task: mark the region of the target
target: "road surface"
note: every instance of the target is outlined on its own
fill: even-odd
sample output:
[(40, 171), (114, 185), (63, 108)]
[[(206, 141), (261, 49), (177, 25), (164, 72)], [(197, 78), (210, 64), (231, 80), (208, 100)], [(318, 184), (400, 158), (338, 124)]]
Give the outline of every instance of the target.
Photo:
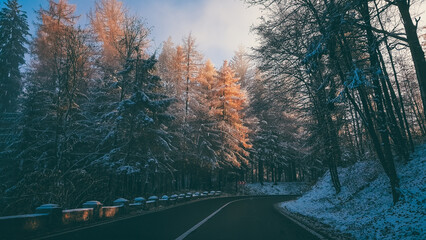
[(93, 227), (76, 230), (58, 235), (48, 237), (42, 239), (74, 239), (78, 240), (93, 239), (189, 239), (216, 239), (286, 239), (290, 240), (303, 239), (318, 239), (299, 226), (287, 219), (273, 208), (273, 204), (291, 199), (290, 197), (282, 196), (269, 196), (271, 197), (235, 198), (226, 198), (210, 199), (179, 206), (165, 210)]

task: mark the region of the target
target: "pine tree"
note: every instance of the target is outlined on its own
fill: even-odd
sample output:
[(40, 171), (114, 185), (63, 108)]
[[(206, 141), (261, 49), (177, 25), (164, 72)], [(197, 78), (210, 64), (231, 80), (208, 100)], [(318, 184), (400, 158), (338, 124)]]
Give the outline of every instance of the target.
[(174, 82), (173, 69), (172, 65), (175, 52), (174, 44), (172, 40), (170, 36), (163, 44), (162, 50), (158, 58), (158, 65), (157, 70), (158, 74), (161, 78), (164, 86), (164, 91), (170, 95), (174, 92), (175, 92), (176, 85)]
[(16, 100), (21, 91), (21, 79), (20, 66), (25, 63), (24, 55), (28, 52), (25, 46), (28, 42), (26, 38), (29, 34), (29, 30), (26, 12), (21, 10), (22, 6), (18, 4), (17, 0), (9, 0), (5, 3), (5, 7), (0, 12), (0, 112), (16, 110)]
[[(175, 52), (172, 57), (172, 61), (170, 67), (172, 72), (173, 78), (173, 82), (175, 89), (174, 95), (178, 100), (178, 104), (184, 105), (184, 90), (185, 86), (184, 73), (184, 54), (182, 46), (180, 46), (180, 45), (176, 47)], [(184, 107), (181, 108), (184, 109)], [(177, 110), (178, 111), (181, 109)]]
[(246, 166), (248, 163), (248, 153), (246, 149), (251, 147), (248, 138), (248, 129), (244, 125), (241, 114), (246, 95), (242, 92), (238, 83), (239, 79), (235, 77), (235, 74), (229, 66), (226, 60), (219, 71), (212, 88), (214, 96), (211, 102), (211, 108), (212, 114), (218, 123), (217, 128), (220, 132), (222, 146), (218, 153), (221, 159), (222, 166), (229, 166), (237, 167)]
[(23, 195), (33, 196), (36, 191), (38, 197), (32, 197), (28, 199), (30, 207), (47, 201), (62, 202), (63, 205), (74, 206), (82, 201), (81, 190), (85, 188), (89, 191), (93, 180), (91, 173), (82, 170), (91, 155), (90, 151), (92, 147), (90, 131), (93, 127), (83, 106), (87, 103), (87, 96), (88, 82), (91, 76), (91, 65), (90, 59), (92, 52), (89, 46), (87, 32), (74, 26), (77, 18), (74, 14), (74, 7), (63, 0), (56, 2), (50, 0), (48, 8), (39, 10), (40, 25), (38, 25), (37, 34), (32, 47), (33, 61), (27, 78), (25, 95), (23, 99), (21, 129), (23, 129), (20, 140), (17, 144), (18, 150), (19, 174), (17, 175), (20, 180), (9, 194), (12, 196)]
[[(170, 134), (166, 131), (173, 117), (168, 112), (168, 106), (175, 101), (167, 95), (173, 95), (165, 91), (163, 82), (159, 76), (154, 74), (162, 74), (157, 67), (157, 61), (154, 56), (148, 57), (145, 51), (148, 41), (148, 30), (142, 21), (136, 17), (129, 15), (127, 9), (123, 8), (121, 2), (113, 0), (106, 0), (96, 3), (96, 10), (91, 16), (92, 29), (101, 45), (101, 51), (100, 65), (103, 77), (99, 81), (103, 87), (97, 87), (93, 88), (101, 107), (99, 111), (101, 116), (97, 121), (97, 131), (102, 137), (97, 147), (97, 158), (91, 165), (110, 176), (110, 180), (113, 184), (109, 187), (109, 191), (112, 195), (118, 192), (125, 193), (130, 190), (125, 186), (121, 186), (123, 181), (130, 182), (133, 186), (145, 176), (144, 182), (150, 186), (143, 187), (144, 191), (150, 191), (148, 187), (156, 187), (155, 180), (160, 175), (170, 172), (170, 155), (173, 149)], [(99, 96), (103, 93), (109, 96)], [(127, 181), (130, 176), (133, 181)]]
[(211, 105), (210, 103), (214, 96), (212, 89), (212, 85), (214, 84), (217, 70), (209, 59), (201, 69), (197, 78), (197, 83), (194, 88), (198, 94), (195, 102), (199, 104), (193, 107), (195, 117), (191, 123), (192, 127), (194, 128), (195, 140), (195, 144), (197, 147), (197, 156), (201, 161), (199, 166), (217, 167), (219, 161), (217, 153), (221, 146), (220, 133), (215, 126), (217, 125), (217, 121), (211, 115), (210, 109)]
[(183, 39), (183, 59), (184, 81), (185, 81), (184, 88), (185, 115), (185, 123), (191, 116), (190, 101), (194, 100), (194, 92), (192, 87), (195, 82), (201, 63), (202, 59), (202, 55), (197, 51), (195, 41), (195, 37), (194, 39), (190, 33), (186, 38)]
[[(192, 174), (190, 170), (195, 168), (199, 163), (199, 157), (196, 143), (199, 135), (200, 127), (197, 117), (200, 109), (199, 96), (199, 85), (197, 78), (202, 61), (202, 56), (196, 48), (195, 39), (190, 35), (183, 39), (182, 46), (177, 46), (172, 48), (173, 45), (170, 39), (166, 43), (160, 56), (161, 63), (159, 71), (159, 75), (166, 76), (166, 85), (174, 87), (169, 90), (172, 97), (177, 100), (170, 109), (170, 113), (176, 117), (170, 129), (174, 136), (174, 145), (178, 147), (181, 151), (176, 151), (173, 157), (176, 161), (175, 166), (182, 171), (178, 173), (182, 180), (180, 184), (186, 188), (189, 187), (190, 182), (182, 179), (189, 179), (188, 175)], [(177, 188), (181, 185), (177, 183)]]
[(95, 2), (95, 10), (89, 14), (90, 21), (92, 30), (96, 36), (98, 41), (102, 44), (102, 62), (104, 70), (107, 74), (111, 74), (119, 68), (124, 63), (122, 58), (120, 58), (119, 48), (120, 49), (119, 43), (124, 34), (123, 24), (126, 17), (126, 9), (123, 8), (122, 2), (115, 0), (101, 0)]
[[(91, 28), (97, 39), (101, 44), (101, 66), (105, 74), (110, 75), (115, 75), (122, 66), (128, 62), (126, 60), (137, 57), (130, 54), (135, 54), (133, 47), (138, 46), (140, 53), (147, 47), (148, 43), (147, 38), (149, 31), (145, 26), (143, 22), (135, 16), (130, 15), (127, 8), (123, 7), (123, 3), (121, 1), (113, 0), (102, 0), (95, 3), (95, 10), (89, 14), (91, 24)], [(125, 82), (122, 82), (122, 95), (126, 92)]]
[(248, 54), (245, 49), (244, 49), (241, 45), (237, 51), (235, 51), (234, 56), (231, 60), (229, 66), (230, 64), (231, 69), (236, 73), (236, 77), (240, 79), (240, 84), (243, 89), (247, 87), (250, 76), (250, 72), (252, 67), (252, 65), (248, 56)]
[(75, 7), (62, 0), (58, 2), (50, 1), (48, 9), (40, 9), (39, 16), (41, 20), (32, 50), (34, 60), (28, 79), (27, 93), (23, 102), (23, 123), (24, 129), (21, 140), (21, 147), (20, 168), (37, 169), (45, 169), (64, 170), (72, 167), (79, 151), (84, 151), (86, 131), (89, 127), (83, 112), (82, 105), (86, 104), (88, 79), (90, 78), (90, 61), (91, 51), (87, 43), (88, 37), (85, 31), (75, 28), (76, 17), (74, 13)]
[[(154, 180), (157, 174), (164, 173), (169, 173), (171, 160), (169, 156), (173, 149), (171, 142), (171, 135), (167, 132), (167, 127), (173, 119), (173, 116), (167, 113), (167, 109), (174, 100), (161, 93), (161, 79), (157, 76), (151, 74), (155, 69), (156, 60), (153, 56), (148, 59), (139, 59), (129, 60), (132, 64), (131, 73), (126, 73), (132, 80), (131, 85), (133, 89), (131, 95), (127, 96), (120, 102), (115, 110), (110, 113), (110, 118), (114, 122), (113, 127), (103, 141), (103, 148), (110, 148), (107, 152), (95, 162), (96, 165), (103, 166), (111, 173), (115, 175), (119, 175), (123, 174), (129, 176), (138, 173), (146, 177), (146, 184), (150, 183), (154, 184)], [(143, 189), (147, 192), (147, 187)]]

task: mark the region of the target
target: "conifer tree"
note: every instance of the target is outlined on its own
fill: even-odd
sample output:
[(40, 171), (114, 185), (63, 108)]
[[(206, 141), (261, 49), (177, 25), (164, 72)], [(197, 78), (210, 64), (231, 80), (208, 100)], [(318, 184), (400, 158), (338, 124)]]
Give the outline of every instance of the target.
[(188, 180), (182, 180), (191, 174), (188, 170), (198, 165), (199, 155), (198, 156), (197, 144), (200, 128), (200, 123), (197, 118), (201, 108), (199, 100), (200, 93), (199, 84), (197, 79), (202, 62), (202, 56), (196, 48), (195, 40), (190, 33), (183, 41), (182, 45), (179, 45), (174, 48), (170, 38), (165, 44), (162, 52), (160, 56), (161, 66), (160, 64), (159, 74), (166, 77), (166, 85), (171, 86), (170, 93), (176, 100), (170, 109), (170, 113), (175, 116), (175, 120), (170, 128), (170, 132), (174, 134), (174, 145), (178, 147), (181, 151), (176, 151), (174, 156), (176, 168), (182, 170), (179, 174), (181, 186), (187, 188), (190, 184)]
[(162, 50), (158, 58), (157, 70), (158, 74), (161, 78), (164, 86), (164, 90), (167, 94), (172, 95), (174, 91), (175, 93), (176, 84), (174, 83), (173, 68), (172, 66), (175, 53), (174, 42), (173, 44), (172, 40), (170, 36), (163, 44)]
[(190, 105), (190, 101), (194, 99), (194, 92), (192, 88), (195, 82), (197, 74), (201, 65), (202, 55), (197, 51), (195, 42), (195, 38), (190, 34), (185, 38), (183, 40), (183, 61), (184, 79), (185, 83), (184, 86), (185, 118), (185, 122), (190, 118), (191, 112)]
[[(184, 56), (183, 47), (179, 45), (176, 48), (172, 58), (171, 67), (170, 67), (172, 72), (174, 85), (175, 87), (175, 91), (174, 95), (178, 100), (178, 104), (179, 104), (183, 105), (184, 101), (184, 90), (185, 86), (184, 71)], [(183, 106), (182, 109), (184, 109)]]
[(241, 46), (240, 46), (236, 52), (235, 50), (235, 53), (229, 64), (232, 70), (236, 73), (236, 77), (240, 79), (240, 83), (241, 87), (245, 89), (247, 87), (250, 76), (251, 64), (248, 54), (245, 49)]
[(119, 48), (120, 48), (119, 44), (124, 34), (123, 24), (126, 17), (126, 9), (124, 9), (122, 2), (115, 0), (101, 0), (95, 2), (95, 10), (89, 14), (91, 28), (97, 39), (102, 45), (101, 51), (102, 59), (102, 66), (106, 72), (106, 74), (111, 74), (119, 68), (123, 63), (123, 59), (120, 58)]
[(211, 102), (211, 108), (212, 114), (218, 123), (217, 124), (217, 128), (220, 132), (220, 136), (222, 145), (218, 153), (221, 159), (221, 163), (225, 166), (241, 167), (248, 164), (248, 153), (246, 149), (251, 147), (248, 138), (248, 129), (244, 124), (242, 118), (241, 113), (245, 99), (244, 93), (242, 92), (238, 83), (239, 79), (235, 77), (235, 74), (229, 66), (226, 60), (218, 73), (218, 75), (213, 85), (212, 89), (214, 96)]
[[(45, 168), (65, 169), (73, 164), (76, 147), (82, 142), (86, 135), (82, 131), (87, 127), (81, 106), (86, 102), (88, 79), (90, 77), (89, 60), (91, 53), (90, 49), (87, 45), (88, 38), (85, 32), (75, 27), (77, 18), (74, 14), (75, 6), (69, 4), (64, 0), (57, 1), (49, 0), (49, 8), (39, 10), (39, 16), (41, 20), (32, 49), (34, 59), (28, 83), (28, 93), (24, 101), (24, 116), (26, 128), (23, 135), (23, 144), (37, 146), (41, 144), (47, 147), (33, 148), (34, 152), (26, 152), (27, 156), (31, 159), (38, 159)], [(38, 109), (37, 117), (30, 117), (34, 114), (34, 109)], [(35, 130), (44, 134), (34, 134)], [(30, 149), (22, 148), (23, 153)]]
[(170, 114), (166, 113), (167, 109), (174, 100), (161, 93), (161, 79), (157, 76), (151, 74), (155, 69), (155, 65), (158, 61), (153, 56), (148, 59), (143, 59), (139, 58), (130, 60), (131, 64), (129, 68), (130, 73), (121, 73), (128, 74), (132, 80), (130, 84), (132, 91), (131, 95), (125, 97), (118, 105), (115, 111), (111, 113), (112, 118), (115, 122), (114, 127), (110, 132), (107, 137), (114, 141), (109, 152), (102, 157), (100, 164), (109, 166), (112, 170), (117, 172), (126, 171), (130, 173), (139, 172), (143, 172), (152, 170), (146, 167), (153, 165), (157, 168), (165, 168), (166, 163), (169, 159), (168, 155), (172, 150), (170, 135), (165, 129), (166, 127), (173, 118)]
[(214, 118), (212, 118), (210, 110), (211, 106), (210, 102), (214, 97), (212, 89), (213, 84), (214, 84), (217, 71), (211, 61), (209, 59), (201, 69), (197, 78), (197, 83), (194, 87), (198, 94), (195, 102), (199, 104), (194, 109), (194, 113), (196, 117), (192, 122), (193, 127), (195, 130), (195, 144), (197, 147), (197, 157), (201, 160), (200, 165), (203, 166), (216, 167), (219, 162), (217, 152), (220, 148), (221, 143), (220, 138), (220, 133), (215, 127), (217, 123)]
[(87, 102), (87, 88), (92, 66), (89, 60), (92, 53), (88, 43), (88, 36), (86, 31), (76, 28), (75, 23), (77, 18), (74, 14), (75, 7), (64, 0), (55, 1), (51, 0), (47, 8), (41, 8), (38, 12), (40, 21), (32, 47), (32, 55), (33, 59), (26, 83), (22, 107), (22, 115), (19, 128), (23, 129), (18, 142), (13, 144), (17, 147), (18, 172), (17, 176), (20, 180), (9, 194), (13, 196), (27, 195), (32, 197), (36, 192), (37, 198), (28, 198), (29, 207), (33, 208), (35, 204), (48, 201), (61, 202), (65, 205), (73, 205), (81, 201), (81, 190), (86, 183), (90, 187), (93, 180), (90, 173), (80, 170), (90, 156), (89, 151), (93, 145), (89, 145), (87, 140), (90, 136), (89, 131), (92, 126), (83, 107)]
[(27, 53), (27, 49), (25, 45), (29, 43), (25, 37), (29, 36), (29, 30), (26, 12), (21, 10), (22, 5), (19, 5), (17, 0), (9, 0), (5, 3), (5, 7), (1, 9), (0, 14), (0, 113), (6, 111), (13, 111), (16, 107), (16, 100), (21, 91), (21, 77), (20, 66), (25, 63), (24, 55)]

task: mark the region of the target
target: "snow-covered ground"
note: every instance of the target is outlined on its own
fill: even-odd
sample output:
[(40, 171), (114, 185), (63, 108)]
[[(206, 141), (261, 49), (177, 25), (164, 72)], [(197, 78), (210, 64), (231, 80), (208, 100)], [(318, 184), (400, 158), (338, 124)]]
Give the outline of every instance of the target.
[(310, 185), (308, 183), (298, 182), (278, 182), (276, 186), (270, 182), (265, 182), (263, 186), (259, 183), (254, 183), (246, 184), (243, 188), (243, 193), (249, 195), (300, 195), (306, 192), (310, 189)]
[(389, 182), (380, 165), (377, 161), (370, 161), (360, 162), (348, 168), (339, 169), (339, 175), (342, 185), (342, 192), (336, 195), (331, 183), (329, 173), (325, 174), (310, 191), (297, 200), (289, 202), (281, 203), (281, 207), (289, 211), (311, 217), (323, 223), (330, 225), (341, 232), (350, 233), (357, 239), (426, 239), (426, 196), (425, 192), (426, 184), (426, 144), (417, 148), (410, 161), (406, 164), (398, 164), (398, 174), (400, 178), (400, 188), (403, 196), (397, 204), (393, 205)]

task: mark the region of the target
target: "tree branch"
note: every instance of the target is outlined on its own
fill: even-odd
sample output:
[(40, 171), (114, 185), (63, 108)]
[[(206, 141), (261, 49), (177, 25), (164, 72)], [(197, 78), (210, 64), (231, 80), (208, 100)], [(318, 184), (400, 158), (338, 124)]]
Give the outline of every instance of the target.
[[(402, 34), (394, 33), (379, 29), (372, 27), (371, 26), (371, 30), (377, 33), (385, 34), (386, 35), (394, 38), (404, 42), (408, 43), (408, 42), (407, 38), (399, 35), (404, 35)], [(364, 29), (368, 28), (366, 26), (362, 24), (356, 23), (355, 25), (363, 29)]]

